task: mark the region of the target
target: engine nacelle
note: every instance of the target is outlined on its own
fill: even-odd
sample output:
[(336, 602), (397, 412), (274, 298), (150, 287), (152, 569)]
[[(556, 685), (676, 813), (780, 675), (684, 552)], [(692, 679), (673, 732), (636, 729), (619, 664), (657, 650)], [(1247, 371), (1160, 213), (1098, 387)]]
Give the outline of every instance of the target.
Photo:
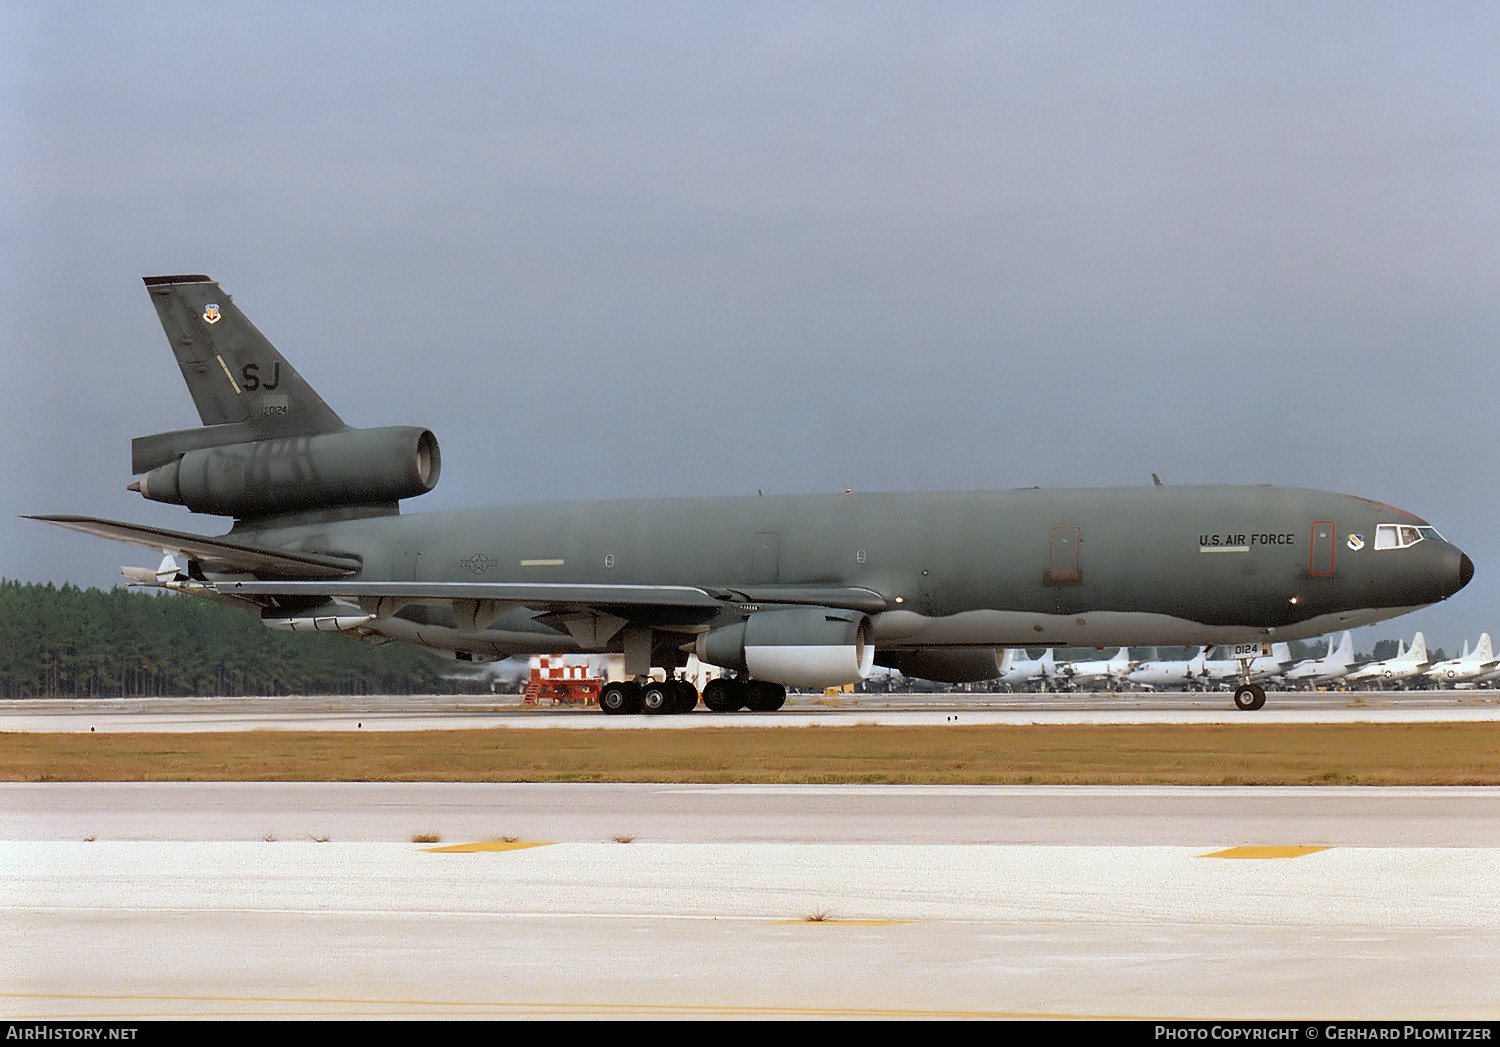
[(743, 621), (698, 636), (695, 650), (700, 661), (745, 673), (762, 681), (806, 688), (827, 688), (858, 682), (867, 677), (874, 665), (874, 648), (868, 640), (869, 619), (858, 612), (816, 607), (797, 607), (754, 612)]
[(194, 512), (243, 518), (311, 508), (387, 504), (428, 492), (436, 485), (440, 471), (439, 443), (430, 431), (414, 427), (388, 427), (372, 429), (346, 429), (317, 435), (275, 438), (191, 450), (141, 477), (132, 487), (150, 500), (184, 505)]
[(969, 683), (999, 678), (1002, 674), (1002, 650), (990, 647), (962, 647), (941, 649), (924, 649), (907, 652), (890, 652), (882, 656), (881, 664), (894, 669), (908, 677), (947, 683)]

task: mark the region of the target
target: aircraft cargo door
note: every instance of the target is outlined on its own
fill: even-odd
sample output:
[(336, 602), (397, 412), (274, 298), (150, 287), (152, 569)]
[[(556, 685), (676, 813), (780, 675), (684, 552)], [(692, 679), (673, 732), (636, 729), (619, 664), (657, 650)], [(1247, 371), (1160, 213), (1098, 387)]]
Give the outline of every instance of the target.
[(1074, 526), (1059, 526), (1052, 528), (1049, 549), (1049, 560), (1047, 578), (1048, 584), (1072, 584), (1081, 581), (1081, 528)]

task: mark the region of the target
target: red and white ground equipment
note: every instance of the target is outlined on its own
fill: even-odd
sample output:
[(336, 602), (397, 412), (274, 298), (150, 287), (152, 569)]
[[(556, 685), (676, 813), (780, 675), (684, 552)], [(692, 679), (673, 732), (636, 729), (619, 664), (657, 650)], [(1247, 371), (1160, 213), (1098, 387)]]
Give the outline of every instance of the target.
[(596, 705), (604, 680), (592, 675), (592, 667), (587, 660), (573, 661), (566, 656), (553, 656), (543, 655), (532, 658), (529, 679), (524, 692), (524, 705)]

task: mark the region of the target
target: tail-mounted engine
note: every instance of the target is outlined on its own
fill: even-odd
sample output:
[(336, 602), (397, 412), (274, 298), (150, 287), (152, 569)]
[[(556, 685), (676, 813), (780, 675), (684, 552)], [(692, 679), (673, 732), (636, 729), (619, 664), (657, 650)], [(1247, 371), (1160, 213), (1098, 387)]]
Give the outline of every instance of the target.
[(292, 511), (358, 505), (384, 506), (431, 491), (440, 477), (439, 443), (430, 431), (413, 426), (367, 429), (345, 429), (324, 433), (263, 439), (193, 449), (143, 475), (131, 488), (151, 500), (187, 506), (192, 512), (248, 518)]

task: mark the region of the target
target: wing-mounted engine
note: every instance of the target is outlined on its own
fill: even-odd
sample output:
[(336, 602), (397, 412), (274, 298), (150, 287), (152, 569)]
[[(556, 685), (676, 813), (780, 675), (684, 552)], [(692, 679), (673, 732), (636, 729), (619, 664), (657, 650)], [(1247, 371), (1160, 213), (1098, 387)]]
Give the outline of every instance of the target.
[(192, 512), (248, 518), (293, 511), (357, 505), (388, 506), (434, 489), (440, 474), (439, 443), (430, 431), (413, 426), (367, 429), (346, 428), (335, 432), (247, 441), (189, 450), (144, 474), (131, 488), (151, 500), (187, 506)]
[(793, 607), (756, 611), (742, 621), (699, 635), (695, 648), (699, 660), (749, 675), (761, 681), (799, 687), (822, 688), (854, 683), (867, 677), (873, 667), (875, 650), (869, 639), (869, 618), (861, 612), (821, 607)]

